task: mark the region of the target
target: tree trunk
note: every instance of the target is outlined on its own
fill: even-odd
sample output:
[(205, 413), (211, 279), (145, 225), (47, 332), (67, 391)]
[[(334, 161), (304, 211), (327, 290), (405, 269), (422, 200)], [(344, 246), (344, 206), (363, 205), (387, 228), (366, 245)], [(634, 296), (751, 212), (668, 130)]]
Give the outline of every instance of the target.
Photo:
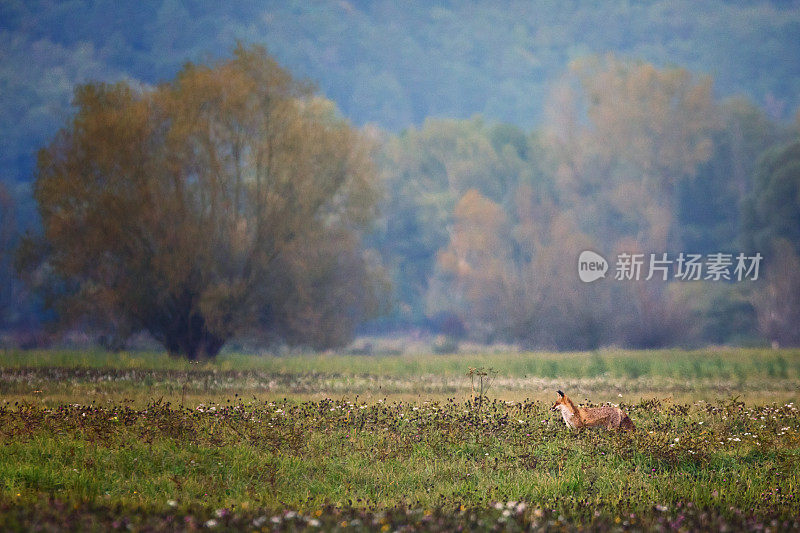
[(213, 358), (217, 355), (227, 339), (214, 334), (207, 329), (204, 318), (199, 314), (188, 312), (174, 323), (175, 324), (162, 334), (163, 344), (171, 355), (182, 356), (193, 361), (203, 359)]

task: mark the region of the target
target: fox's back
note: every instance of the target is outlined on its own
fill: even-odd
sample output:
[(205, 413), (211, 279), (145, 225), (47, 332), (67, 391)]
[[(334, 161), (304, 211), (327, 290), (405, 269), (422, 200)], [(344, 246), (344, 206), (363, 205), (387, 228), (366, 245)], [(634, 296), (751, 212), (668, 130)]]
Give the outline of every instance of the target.
[(624, 411), (617, 407), (609, 406), (592, 408), (584, 408), (581, 413), (584, 424), (588, 426), (605, 426), (612, 428), (634, 429), (635, 427), (633, 423)]

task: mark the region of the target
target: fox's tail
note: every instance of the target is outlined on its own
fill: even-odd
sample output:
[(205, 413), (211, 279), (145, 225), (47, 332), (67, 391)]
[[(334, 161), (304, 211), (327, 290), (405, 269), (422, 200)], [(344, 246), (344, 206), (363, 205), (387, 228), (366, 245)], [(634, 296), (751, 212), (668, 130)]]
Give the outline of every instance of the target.
[(626, 413), (622, 419), (620, 423), (620, 429), (623, 429), (629, 431), (635, 430), (636, 428), (635, 424), (632, 421)]

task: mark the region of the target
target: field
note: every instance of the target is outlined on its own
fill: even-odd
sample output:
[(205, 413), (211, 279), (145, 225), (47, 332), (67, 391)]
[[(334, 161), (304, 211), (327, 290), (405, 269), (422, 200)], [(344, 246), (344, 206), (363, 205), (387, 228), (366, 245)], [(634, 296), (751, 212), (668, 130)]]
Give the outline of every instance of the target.
[[(380, 530), (560, 530), (565, 529), (798, 530), (800, 521), (800, 350), (714, 350), (688, 352), (675, 350), (642, 352), (608, 350), (589, 353), (505, 353), (383, 356), (327, 355), (272, 357), (225, 355), (213, 362), (194, 364), (157, 354), (119, 354), (49, 351), (0, 353), (0, 530)], [(558, 388), (584, 404), (619, 403), (637, 424), (636, 432), (570, 431), (550, 408)]]

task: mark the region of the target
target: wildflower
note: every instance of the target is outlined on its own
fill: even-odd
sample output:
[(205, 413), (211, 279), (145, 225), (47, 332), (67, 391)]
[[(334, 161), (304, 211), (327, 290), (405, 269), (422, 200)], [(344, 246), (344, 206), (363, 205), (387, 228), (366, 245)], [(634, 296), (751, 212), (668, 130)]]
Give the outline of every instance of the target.
[(171, 499), (166, 501), (167, 505), (171, 507), (176, 507), (178, 504), (176, 500)]
[(213, 528), (214, 527), (218, 524), (217, 520), (213, 519), (209, 519), (204, 523), (205, 527), (209, 528)]

